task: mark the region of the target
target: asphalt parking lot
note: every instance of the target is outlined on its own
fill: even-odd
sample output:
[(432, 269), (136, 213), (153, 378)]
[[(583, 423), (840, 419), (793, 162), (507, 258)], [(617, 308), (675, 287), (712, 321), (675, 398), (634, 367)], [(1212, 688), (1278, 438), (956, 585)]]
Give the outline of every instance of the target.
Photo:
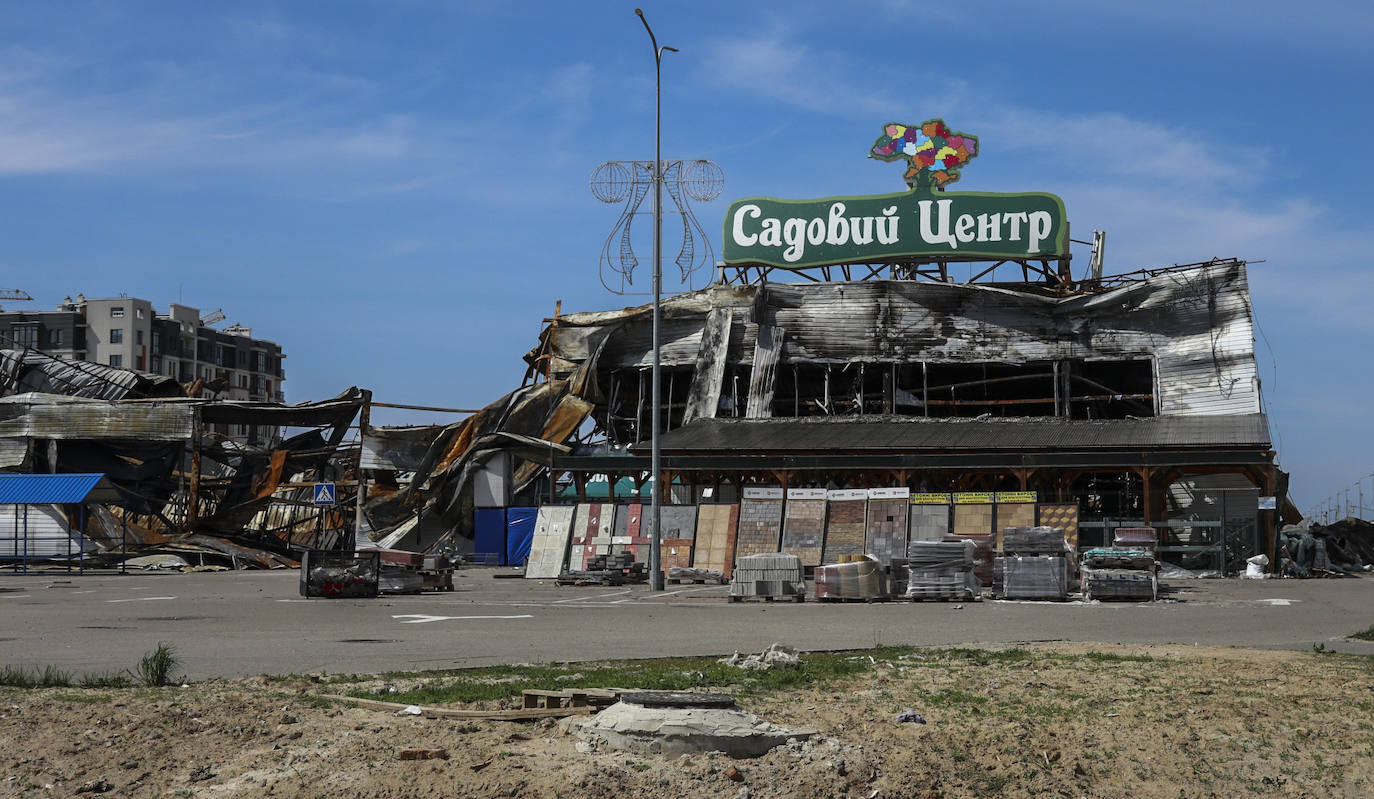
[(1318, 643), (1333, 650), (1374, 654), (1374, 643), (1345, 640), (1345, 636), (1374, 624), (1374, 577), (1312, 581), (1178, 580), (1159, 603), (934, 602), (914, 603), (727, 602), (725, 586), (670, 585), (665, 593), (653, 594), (645, 587), (560, 587), (546, 581), (494, 578), (495, 570), (476, 568), (458, 572), (455, 591), (352, 601), (300, 598), (297, 571), (172, 574), (0, 576), (0, 664), (31, 666), (54, 665), (77, 672), (129, 668), (161, 640), (176, 646), (190, 678), (309, 672), (350, 673), (477, 666), (506, 663), (715, 654), (760, 650), (776, 640), (803, 649), (861, 649), (878, 643), (937, 646), (1061, 640), (1110, 643), (1201, 644), (1308, 649)]

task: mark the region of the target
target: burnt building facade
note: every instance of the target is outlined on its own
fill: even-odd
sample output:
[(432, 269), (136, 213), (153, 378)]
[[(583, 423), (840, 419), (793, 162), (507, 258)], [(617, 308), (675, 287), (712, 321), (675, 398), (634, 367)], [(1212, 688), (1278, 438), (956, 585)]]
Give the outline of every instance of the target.
[[(913, 492), (1032, 492), (1041, 502), (1076, 505), (1083, 541), (1103, 540), (1111, 527), (1134, 524), (1156, 527), (1166, 555), (1196, 568), (1233, 569), (1237, 557), (1272, 549), (1274, 512), (1258, 512), (1259, 498), (1282, 494), (1253, 351), (1253, 326), (1245, 263), (1222, 260), (1068, 287), (1037, 283), (1001, 284), (889, 279), (715, 286), (665, 300), (662, 319), (662, 428), (660, 434), (667, 502), (736, 501), (746, 486), (845, 488), (905, 487)], [(550, 323), (528, 359), (538, 374), (560, 382), (580, 369), (596, 375), (594, 400), (574, 451), (551, 456), (555, 477), (580, 488), (594, 475), (646, 477), (650, 420), (651, 311), (647, 306), (610, 312), (562, 314)]]

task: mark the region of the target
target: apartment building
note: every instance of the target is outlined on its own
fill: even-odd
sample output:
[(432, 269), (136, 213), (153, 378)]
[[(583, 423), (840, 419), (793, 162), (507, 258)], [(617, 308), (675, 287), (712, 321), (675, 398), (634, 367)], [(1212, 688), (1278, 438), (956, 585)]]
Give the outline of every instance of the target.
[(199, 380), (202, 394), (230, 400), (284, 402), (282, 352), (278, 343), (253, 337), (251, 328), (235, 324), (220, 330), (212, 327), (214, 317), (203, 317), (198, 308), (172, 303), (166, 313), (157, 312), (150, 301), (133, 297), (87, 298), (79, 294), (75, 300), (66, 297), (54, 311), (0, 310), (0, 347), (37, 350), (59, 357), (169, 376), (189, 386)]

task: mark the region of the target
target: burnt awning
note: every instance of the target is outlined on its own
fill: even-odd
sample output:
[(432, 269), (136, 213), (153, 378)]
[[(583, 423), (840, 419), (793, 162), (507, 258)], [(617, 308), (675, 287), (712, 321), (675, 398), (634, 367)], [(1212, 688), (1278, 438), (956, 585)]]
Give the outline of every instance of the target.
[[(1114, 451), (1191, 448), (1214, 449), (1270, 449), (1270, 435), (1266, 416), (1262, 414), (1171, 416), (1102, 420), (1079, 420), (1050, 417), (954, 418), (936, 419), (900, 416), (810, 417), (762, 419), (701, 419), (660, 436), (660, 448), (664, 454), (841, 454), (905, 452)], [(648, 454), (647, 442), (634, 447), (635, 454)]]

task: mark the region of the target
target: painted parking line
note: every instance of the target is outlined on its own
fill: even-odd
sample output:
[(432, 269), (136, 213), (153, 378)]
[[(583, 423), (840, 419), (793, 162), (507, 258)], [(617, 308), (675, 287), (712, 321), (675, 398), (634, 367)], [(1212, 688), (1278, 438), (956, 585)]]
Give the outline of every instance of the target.
[(530, 614), (503, 616), (482, 615), (476, 616), (452, 616), (417, 614), (393, 614), (392, 619), (402, 619), (401, 623), (413, 624), (452, 620), (502, 620), (534, 618)]
[(141, 601), (170, 600), (174, 600), (178, 598), (174, 596), (152, 596), (148, 597), (144, 597), (106, 600), (107, 603), (119, 603)]
[(9, 599), (28, 598), (32, 596), (28, 594), (16, 595), (0, 594), (0, 599)]
[(578, 602), (595, 599), (598, 600), (603, 600), (609, 597), (632, 593), (628, 589), (623, 591), (591, 595), (554, 601), (555, 604)]
[(703, 591), (707, 590), (718, 589), (722, 587), (718, 585), (708, 585), (691, 588), (681, 589), (674, 591), (657, 593), (652, 596), (658, 597), (673, 596), (671, 595)]

